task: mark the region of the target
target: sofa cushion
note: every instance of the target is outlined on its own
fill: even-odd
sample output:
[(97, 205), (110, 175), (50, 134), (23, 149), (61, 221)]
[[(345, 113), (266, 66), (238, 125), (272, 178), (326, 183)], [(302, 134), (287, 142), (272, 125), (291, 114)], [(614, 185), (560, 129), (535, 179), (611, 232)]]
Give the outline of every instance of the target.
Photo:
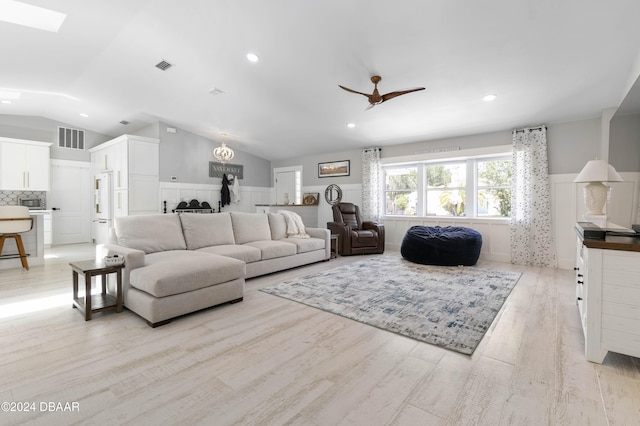
[(246, 273), (245, 263), (241, 261), (227, 257), (197, 252), (187, 252), (189, 256), (179, 256), (174, 259), (169, 258), (162, 261), (155, 262), (143, 267), (132, 270), (129, 277), (130, 285), (155, 297), (164, 297), (187, 292), (223, 283), (244, 277)]
[(261, 213), (250, 213), (232, 212), (231, 217), (233, 226), (233, 230), (236, 244), (243, 244), (255, 241), (267, 240), (271, 240), (271, 232), (267, 214)]
[(279, 241), (291, 243), (297, 245), (297, 253), (303, 253), (318, 250), (325, 250), (325, 241), (321, 239), (317, 238), (310, 238), (306, 239), (296, 238), (287, 238)]
[(226, 212), (215, 214), (181, 214), (180, 217), (187, 247), (190, 251), (204, 247), (229, 244), (235, 244), (230, 213)]
[(283, 215), (279, 213), (268, 213), (268, 218), (269, 224), (271, 231), (271, 240), (279, 240), (287, 238), (287, 228), (286, 221)]
[(198, 252), (210, 253), (225, 256), (243, 261), (243, 262), (248, 263), (256, 262), (261, 260), (261, 252), (259, 248), (243, 245), (221, 245), (217, 246), (212, 246), (199, 249)]
[(295, 244), (290, 243), (286, 242), (276, 241), (266, 240), (268, 241), (256, 241), (244, 244), (248, 246), (254, 247), (260, 249), (261, 253), (261, 259), (264, 260), (288, 256), (291, 256), (297, 254), (297, 248)]
[(179, 216), (174, 214), (159, 214), (155, 215), (133, 216), (117, 217), (115, 220), (115, 231), (119, 245), (143, 251), (148, 254), (161, 251), (174, 250), (185, 250), (187, 246), (184, 239), (182, 228)]

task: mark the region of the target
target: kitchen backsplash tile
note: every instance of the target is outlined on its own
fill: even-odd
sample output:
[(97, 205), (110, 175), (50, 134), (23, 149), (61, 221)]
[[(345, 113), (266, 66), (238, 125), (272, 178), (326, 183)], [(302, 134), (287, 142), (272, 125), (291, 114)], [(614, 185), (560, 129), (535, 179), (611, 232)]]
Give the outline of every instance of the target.
[(46, 209), (46, 191), (0, 191), (0, 206), (5, 205), (19, 205), (19, 199), (24, 198), (39, 198), (42, 206)]

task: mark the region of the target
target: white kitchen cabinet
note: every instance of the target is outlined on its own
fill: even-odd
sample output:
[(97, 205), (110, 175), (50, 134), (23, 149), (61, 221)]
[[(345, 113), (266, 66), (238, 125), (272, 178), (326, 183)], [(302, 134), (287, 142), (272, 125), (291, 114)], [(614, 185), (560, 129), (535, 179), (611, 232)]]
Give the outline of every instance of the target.
[(128, 201), (128, 190), (114, 190), (114, 199), (113, 216), (116, 217), (127, 216), (129, 212)]
[(625, 237), (607, 237), (606, 241), (584, 239), (579, 236), (577, 240), (576, 277), (576, 297), (585, 339), (585, 355), (587, 360), (601, 364), (609, 351), (640, 358), (640, 239)]
[(44, 234), (43, 238), (45, 247), (51, 247), (52, 241), (52, 211), (48, 210), (42, 210), (43, 222), (43, 228)]
[(107, 172), (112, 174), (113, 217), (125, 216), (137, 214), (148, 214), (159, 213), (161, 209), (159, 201), (159, 140), (151, 138), (129, 135), (124, 135), (90, 149), (92, 160), (93, 170), (100, 173)]
[(38, 142), (6, 138), (0, 138), (0, 162), (1, 166), (0, 179), (0, 189), (5, 190), (17, 190), (48, 191), (50, 184), (50, 149), (51, 143)]

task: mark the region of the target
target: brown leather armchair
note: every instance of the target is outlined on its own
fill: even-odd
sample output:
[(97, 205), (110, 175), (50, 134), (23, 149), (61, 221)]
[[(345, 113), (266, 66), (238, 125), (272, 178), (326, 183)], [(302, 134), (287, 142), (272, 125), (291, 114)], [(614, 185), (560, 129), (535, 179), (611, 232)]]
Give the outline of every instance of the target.
[(327, 222), (327, 226), (331, 233), (339, 235), (338, 248), (338, 254), (343, 255), (368, 254), (379, 254), (384, 252), (385, 240), (385, 236), (384, 225), (369, 221), (362, 221), (359, 209), (359, 207), (351, 203), (337, 203), (332, 206), (334, 222)]

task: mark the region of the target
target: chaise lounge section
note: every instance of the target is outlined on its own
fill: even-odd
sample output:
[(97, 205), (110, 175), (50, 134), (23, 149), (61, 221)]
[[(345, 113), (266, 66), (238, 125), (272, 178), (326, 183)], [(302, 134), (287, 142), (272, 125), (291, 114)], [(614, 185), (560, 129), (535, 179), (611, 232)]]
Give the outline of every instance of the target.
[(101, 246), (101, 255), (124, 255), (125, 265), (123, 272), (123, 297), (125, 306), (146, 320), (150, 326), (155, 327), (166, 323), (176, 317), (228, 302), (238, 302), (243, 299), (245, 279), (328, 259), (330, 258), (329, 230), (309, 227), (306, 231), (310, 238), (292, 238), (287, 235), (287, 227), (283, 214), (271, 213), (267, 214), (233, 212), (213, 214), (166, 214), (120, 217), (115, 219), (115, 226), (111, 233), (111, 243)]

